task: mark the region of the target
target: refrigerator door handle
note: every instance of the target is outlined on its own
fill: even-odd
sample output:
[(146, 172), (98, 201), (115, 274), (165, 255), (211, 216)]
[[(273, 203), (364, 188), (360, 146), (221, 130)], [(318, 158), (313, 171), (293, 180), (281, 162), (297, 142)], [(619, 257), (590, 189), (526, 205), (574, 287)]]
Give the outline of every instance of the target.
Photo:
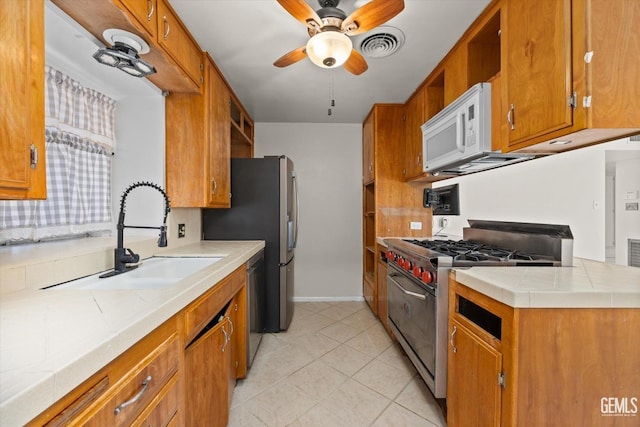
[(293, 243), (292, 247), (295, 248), (297, 247), (298, 234), (299, 212), (299, 198), (297, 178), (297, 173), (294, 171), (292, 171), (292, 179), (294, 188), (296, 212), (295, 213), (295, 223)]

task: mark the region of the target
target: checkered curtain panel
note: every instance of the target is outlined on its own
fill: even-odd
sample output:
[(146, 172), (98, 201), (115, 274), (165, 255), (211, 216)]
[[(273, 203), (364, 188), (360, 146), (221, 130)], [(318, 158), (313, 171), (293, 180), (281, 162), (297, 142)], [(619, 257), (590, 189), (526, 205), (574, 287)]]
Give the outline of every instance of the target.
[(40, 201), (0, 201), (0, 244), (47, 240), (76, 236), (109, 234), (111, 227), (110, 175), (112, 155), (115, 143), (115, 100), (92, 89), (83, 87), (79, 82), (50, 67), (45, 67), (45, 121), (46, 125), (45, 134), (47, 177), (47, 199)]

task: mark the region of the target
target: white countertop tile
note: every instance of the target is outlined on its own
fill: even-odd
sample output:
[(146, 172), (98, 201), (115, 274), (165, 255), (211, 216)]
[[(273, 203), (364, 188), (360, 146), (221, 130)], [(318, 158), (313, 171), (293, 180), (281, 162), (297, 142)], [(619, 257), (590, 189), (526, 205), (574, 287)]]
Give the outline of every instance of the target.
[[(182, 247), (156, 251), (156, 255), (171, 256), (223, 256), (223, 259), (168, 288), (156, 290), (45, 290), (25, 289), (0, 296), (0, 419), (3, 426), (23, 425), (100, 369), (248, 260), (264, 246), (264, 241), (204, 241)], [(28, 264), (28, 257), (17, 250), (17, 256), (11, 258), (5, 253), (2, 261), (13, 265)], [(31, 267), (34, 274), (47, 274)]]
[(640, 308), (640, 268), (615, 265), (585, 259), (575, 258), (573, 267), (491, 267), (455, 268), (457, 281), (494, 299), (513, 307), (558, 308), (603, 308), (607, 307), (632, 308)]

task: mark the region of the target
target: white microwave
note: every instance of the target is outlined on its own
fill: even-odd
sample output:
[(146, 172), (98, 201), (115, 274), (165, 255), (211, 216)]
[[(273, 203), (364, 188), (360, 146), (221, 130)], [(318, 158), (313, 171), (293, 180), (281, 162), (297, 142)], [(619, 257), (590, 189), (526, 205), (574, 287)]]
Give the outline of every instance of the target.
[(443, 173), (459, 175), (497, 167), (533, 158), (531, 154), (503, 154), (499, 151), (491, 151), (491, 83), (478, 83), (469, 89), (457, 99), (421, 126), (423, 137), (423, 171), (433, 174)]

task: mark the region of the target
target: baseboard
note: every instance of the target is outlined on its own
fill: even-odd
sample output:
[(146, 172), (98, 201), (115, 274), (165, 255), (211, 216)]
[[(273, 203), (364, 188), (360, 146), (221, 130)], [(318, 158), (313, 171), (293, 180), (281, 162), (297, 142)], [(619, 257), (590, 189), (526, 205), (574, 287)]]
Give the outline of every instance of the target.
[(358, 301), (364, 301), (364, 298), (361, 296), (346, 296), (344, 297), (294, 297), (293, 300), (295, 302), (337, 302)]

